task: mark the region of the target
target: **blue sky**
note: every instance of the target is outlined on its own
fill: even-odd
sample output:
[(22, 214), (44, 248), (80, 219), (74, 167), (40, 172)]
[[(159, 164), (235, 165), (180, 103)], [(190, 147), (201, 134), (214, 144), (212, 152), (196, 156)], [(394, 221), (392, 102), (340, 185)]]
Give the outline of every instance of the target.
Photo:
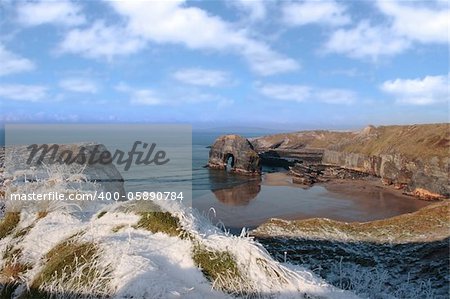
[(0, 34), (0, 102), (2, 123), (15, 122), (133, 122), (192, 123), (197, 128), (236, 126), (282, 129), (339, 128), (355, 128), (367, 125), (449, 122), (449, 1), (331, 1), (258, 1), (35, 1), (1, 1), (1, 5)]

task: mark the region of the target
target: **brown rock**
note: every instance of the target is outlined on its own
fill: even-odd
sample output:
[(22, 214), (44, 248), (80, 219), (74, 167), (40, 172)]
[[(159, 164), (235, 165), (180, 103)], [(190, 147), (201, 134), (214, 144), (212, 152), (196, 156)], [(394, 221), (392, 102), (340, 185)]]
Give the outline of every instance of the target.
[(231, 159), (231, 171), (243, 174), (257, 175), (261, 174), (260, 158), (250, 142), (245, 138), (238, 135), (225, 135), (216, 139), (210, 150), (209, 156), (208, 167), (215, 169), (226, 169), (228, 161)]

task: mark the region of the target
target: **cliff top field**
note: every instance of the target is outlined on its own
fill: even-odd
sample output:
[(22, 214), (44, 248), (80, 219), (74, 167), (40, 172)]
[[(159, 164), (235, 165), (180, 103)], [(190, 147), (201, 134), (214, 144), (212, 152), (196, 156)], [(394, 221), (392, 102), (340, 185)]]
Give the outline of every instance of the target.
[(272, 219), (252, 232), (254, 236), (275, 236), (321, 238), (330, 240), (384, 243), (388, 242), (397, 244), (413, 242), (429, 242), (443, 239), (449, 236), (450, 223), (449, 218), (450, 206), (450, 202), (444, 201), (421, 209), (417, 212), (405, 214), (386, 219), (368, 222), (358, 222), (350, 223), (335, 221), (324, 218), (317, 218), (304, 220), (290, 221), (278, 219)]
[(408, 125), (409, 126), (378, 126), (380, 127), (369, 126), (359, 131), (350, 132), (324, 131), (317, 130), (313, 131), (304, 131), (292, 133), (286, 133), (260, 137), (251, 140), (256, 149), (312, 149), (317, 148), (359, 153), (367, 155), (392, 154), (400, 154), (411, 159), (426, 159), (434, 157), (445, 158), (449, 156), (450, 138), (450, 123), (442, 123), (440, 124)]

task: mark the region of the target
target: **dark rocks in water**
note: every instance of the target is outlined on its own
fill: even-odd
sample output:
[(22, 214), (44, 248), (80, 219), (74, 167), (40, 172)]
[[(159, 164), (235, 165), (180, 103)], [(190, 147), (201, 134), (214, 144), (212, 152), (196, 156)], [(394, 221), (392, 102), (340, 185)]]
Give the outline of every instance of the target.
[(281, 157), (276, 151), (271, 150), (269, 151), (260, 153), (259, 155), (261, 160), (261, 164), (265, 166), (274, 167), (281, 167), (287, 169), (289, 169), (289, 167), (294, 165), (294, 164), (299, 161), (294, 161), (287, 159)]
[(290, 168), (290, 173), (294, 176), (292, 180), (293, 183), (305, 185), (310, 186), (318, 182), (325, 182), (334, 179), (363, 179), (369, 177), (370, 175), (366, 173), (344, 168), (333, 166), (325, 165), (317, 164), (319, 165), (311, 164), (299, 164), (299, 163)]
[(322, 162), (323, 151), (314, 149), (315, 150), (307, 149), (296, 150), (272, 149), (267, 150), (259, 151), (259, 155), (261, 159), (261, 163), (263, 166), (274, 167), (280, 167), (288, 169), (298, 163), (319, 164)]
[(254, 149), (251, 143), (245, 138), (238, 135), (224, 135), (216, 139), (210, 150), (209, 155), (208, 167), (215, 169), (226, 169), (229, 161), (231, 162), (231, 170), (237, 173), (253, 175), (257, 175), (261, 174), (261, 169), (260, 158), (258, 154)]

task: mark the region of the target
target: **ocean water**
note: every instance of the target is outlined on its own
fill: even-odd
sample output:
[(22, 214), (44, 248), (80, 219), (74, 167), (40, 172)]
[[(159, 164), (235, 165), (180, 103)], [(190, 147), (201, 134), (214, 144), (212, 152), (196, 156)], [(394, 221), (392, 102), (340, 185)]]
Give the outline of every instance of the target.
[[(333, 193), (321, 186), (314, 186), (308, 189), (291, 186), (271, 186), (264, 184), (264, 178), (258, 178), (238, 175), (222, 170), (213, 170), (203, 167), (208, 163), (209, 147), (221, 133), (193, 133), (192, 164), (192, 184), (193, 196), (192, 205), (210, 218), (213, 223), (221, 223), (232, 232), (238, 233), (243, 227), (251, 229), (274, 217), (288, 220), (321, 217), (350, 222), (355, 221), (368, 221), (386, 218), (401, 214), (416, 211), (429, 203), (411, 198), (401, 199), (381, 189), (374, 191), (370, 198), (361, 198)], [(248, 138), (264, 135), (263, 134), (241, 134)], [(263, 171), (268, 170), (263, 167)]]
[[(193, 201), (184, 201), (209, 217), (213, 223), (219, 223), (237, 234), (242, 228), (253, 228), (274, 217), (288, 220), (321, 217), (344, 221), (367, 221), (386, 218), (401, 214), (415, 211), (428, 204), (412, 198), (403, 200), (377, 189), (371, 198), (359, 198), (330, 192), (322, 186), (314, 186), (308, 190), (293, 186), (271, 186), (264, 183), (264, 178), (237, 175), (223, 170), (212, 170), (204, 167), (208, 163), (209, 147), (219, 136), (230, 132), (193, 132), (192, 137), (181, 134), (176, 138), (171, 140), (162, 135), (156, 134), (156, 138), (170, 149), (171, 158), (179, 161), (170, 167), (163, 167), (157, 171), (144, 166), (133, 166), (130, 171), (121, 172), (125, 180), (125, 188), (127, 192), (144, 191), (157, 187), (173, 191), (183, 191)], [(86, 130), (75, 130), (71, 127), (70, 136), (63, 130), (56, 134), (53, 128), (48, 135), (49, 140), (63, 140), (54, 142), (70, 143), (70, 140), (81, 141), (91, 138), (97, 138), (98, 134), (90, 137)], [(121, 136), (117, 133), (108, 131), (111, 135), (105, 134), (101, 136), (109, 149), (120, 148), (126, 151), (134, 141), (133, 136)], [(192, 141), (192, 147), (181, 147), (173, 146), (173, 142), (177, 142), (179, 137), (186, 142)], [(251, 133), (245, 132), (240, 134), (247, 138), (265, 135), (264, 132)], [(142, 130), (149, 130), (145, 126)], [(263, 168), (263, 172), (268, 169)]]

